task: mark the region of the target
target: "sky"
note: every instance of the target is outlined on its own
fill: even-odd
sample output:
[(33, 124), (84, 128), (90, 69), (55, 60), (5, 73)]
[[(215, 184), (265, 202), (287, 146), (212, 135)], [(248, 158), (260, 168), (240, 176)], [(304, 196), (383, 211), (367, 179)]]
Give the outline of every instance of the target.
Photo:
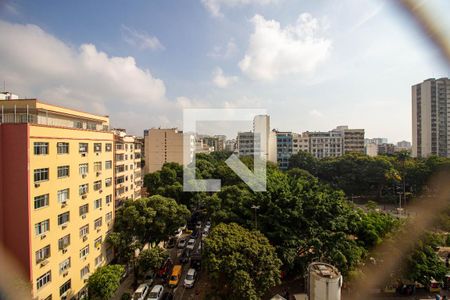
[[(392, 142), (411, 139), (411, 86), (428, 78), (449, 77), (449, 69), (438, 51), (393, 1), (370, 0), (310, 1), (286, 0), (218, 0), (54, 1), (0, 0), (0, 79), (6, 83), (6, 89), (22, 97), (38, 98), (45, 102), (110, 116), (112, 126), (127, 129), (131, 134), (142, 135), (144, 129), (155, 127), (181, 127), (183, 108), (251, 108), (266, 109), (271, 118), (271, 127), (279, 130), (297, 132), (330, 130), (339, 125), (366, 129), (366, 137), (386, 137)], [(417, 5), (433, 5), (437, 16), (450, 9), (450, 2), (446, 0), (421, 0)], [(435, 18), (438, 26), (450, 32), (450, 22), (445, 14)]]

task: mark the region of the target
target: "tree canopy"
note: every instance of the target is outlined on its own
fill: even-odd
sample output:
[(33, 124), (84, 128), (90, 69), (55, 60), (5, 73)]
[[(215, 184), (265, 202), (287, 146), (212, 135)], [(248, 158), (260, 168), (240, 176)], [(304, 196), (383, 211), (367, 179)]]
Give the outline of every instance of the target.
[(280, 271), (281, 261), (277, 258), (275, 250), (270, 244), (267, 238), (259, 232), (255, 231), (250, 231), (234, 223), (227, 224), (221, 223), (212, 229), (211, 234), (204, 240), (204, 252), (205, 262), (211, 277), (220, 280), (225, 279), (230, 285), (227, 291), (235, 299), (258, 299), (270, 288), (280, 283)]
[(120, 284), (121, 277), (125, 270), (123, 266), (119, 265), (109, 265), (98, 268), (93, 274), (91, 274), (88, 280), (88, 284), (89, 299), (98, 300), (106, 300), (111, 299), (115, 292), (118, 288)]

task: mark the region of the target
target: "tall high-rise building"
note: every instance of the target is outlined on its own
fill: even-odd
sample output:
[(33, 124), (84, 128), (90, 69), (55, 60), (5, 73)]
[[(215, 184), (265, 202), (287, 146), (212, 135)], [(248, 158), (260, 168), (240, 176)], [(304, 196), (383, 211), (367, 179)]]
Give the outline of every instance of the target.
[(195, 148), (195, 139), (193, 135), (188, 135), (174, 128), (165, 129), (157, 128), (153, 128), (144, 131), (145, 164), (144, 169), (145, 174), (161, 170), (162, 166), (167, 162), (174, 162), (183, 165), (184, 157), (183, 146), (185, 142), (189, 144), (187, 148), (189, 149), (189, 160), (192, 160)]
[(450, 112), (450, 79), (446, 78), (436, 79), (432, 78), (426, 80), (421, 83), (412, 86), (412, 157), (426, 157), (432, 155), (436, 155), (444, 157), (450, 157), (450, 133), (448, 120)]
[(135, 200), (141, 197), (142, 178), (141, 173), (141, 142), (135, 137), (131, 135), (128, 135), (124, 129), (113, 129), (115, 144), (114, 148), (115, 162), (115, 200), (116, 208), (120, 207), (121, 203), (126, 200)]
[(0, 241), (8, 252), (16, 259), (31, 283), (31, 297), (38, 299), (69, 299), (82, 297), (86, 292), (85, 288), (87, 279), (90, 274), (113, 258), (112, 248), (104, 241), (112, 228), (114, 215), (114, 161), (113, 152), (114, 136), (109, 130), (109, 118), (43, 103), (35, 99), (16, 99), (3, 97), (0, 104)]
[(277, 159), (276, 144), (276, 133), (270, 130), (270, 115), (258, 115), (254, 117), (253, 124), (253, 131), (245, 132), (240, 132), (238, 133), (236, 145), (239, 156), (252, 155), (261, 157), (268, 161), (276, 163)]

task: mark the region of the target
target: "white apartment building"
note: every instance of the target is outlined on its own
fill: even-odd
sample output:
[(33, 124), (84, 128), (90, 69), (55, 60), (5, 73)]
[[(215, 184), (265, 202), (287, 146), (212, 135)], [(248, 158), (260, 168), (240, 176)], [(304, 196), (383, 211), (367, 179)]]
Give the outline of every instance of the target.
[(427, 157), (431, 155), (435, 155), (443, 157), (450, 157), (450, 130), (448, 120), (450, 116), (450, 79), (446, 78), (437, 79), (431, 78), (412, 86), (412, 157)]

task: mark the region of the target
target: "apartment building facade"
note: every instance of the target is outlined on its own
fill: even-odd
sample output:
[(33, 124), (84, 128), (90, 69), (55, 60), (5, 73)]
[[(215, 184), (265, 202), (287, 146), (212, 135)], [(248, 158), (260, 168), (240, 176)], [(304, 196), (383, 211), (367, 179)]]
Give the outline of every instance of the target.
[(115, 205), (116, 209), (121, 206), (122, 202), (128, 200), (135, 200), (141, 198), (141, 188), (143, 183), (142, 179), (141, 164), (141, 142), (134, 136), (126, 134), (125, 130), (121, 129), (113, 129), (115, 145), (114, 143), (115, 171)]
[(450, 79), (446, 78), (441, 78), (437, 79), (431, 78), (412, 86), (412, 157), (427, 157), (431, 155), (435, 155), (443, 157), (450, 157), (450, 130), (449, 126), (450, 102)]
[(113, 257), (113, 249), (104, 241), (113, 226), (114, 212), (114, 178), (113, 155), (114, 136), (109, 130), (109, 118), (81, 112), (43, 103), (35, 99), (19, 99), (15, 100), (0, 100), (0, 239), (6, 250), (16, 259), (31, 283), (33, 299), (80, 299), (87, 293), (85, 288), (88, 276), (98, 268), (109, 262)]
[[(183, 166), (184, 162), (189, 163), (193, 160), (195, 149), (195, 138), (193, 134), (186, 134), (176, 128), (163, 129), (159, 128), (153, 128), (144, 131), (145, 164), (144, 169), (144, 173), (146, 174), (161, 170), (162, 166), (167, 162), (175, 162)], [(187, 153), (184, 153), (184, 143), (186, 143)]]
[(343, 148), (343, 154), (353, 153), (357, 153), (364, 154), (365, 152), (364, 142), (365, 140), (365, 129), (351, 129), (347, 126), (339, 126), (332, 131), (340, 132), (342, 136)]

